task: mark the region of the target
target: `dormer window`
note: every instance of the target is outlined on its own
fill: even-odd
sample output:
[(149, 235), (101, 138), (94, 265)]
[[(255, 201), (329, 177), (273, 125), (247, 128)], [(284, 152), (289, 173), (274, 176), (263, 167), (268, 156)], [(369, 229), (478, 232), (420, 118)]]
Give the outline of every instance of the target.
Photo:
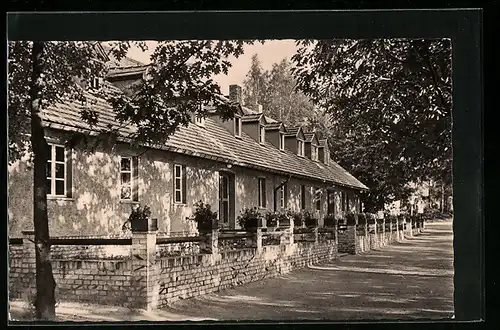
[(200, 116), (195, 115), (194, 121), (196, 125), (203, 127), (205, 126), (205, 118), (204, 118)]
[(280, 133), (279, 140), (279, 149), (282, 151), (286, 150), (285, 149), (285, 135), (284, 133)]
[(304, 157), (305, 155), (304, 145), (304, 141), (302, 140), (298, 140), (297, 143), (297, 155)]
[(101, 79), (97, 77), (95, 77), (91, 79), (89, 84), (92, 89), (99, 89), (101, 85)]
[(234, 118), (234, 135), (237, 137), (241, 137), (242, 123), (241, 118), (236, 116)]
[(259, 128), (259, 140), (260, 144), (264, 144), (265, 142), (265, 127), (262, 125), (260, 125)]

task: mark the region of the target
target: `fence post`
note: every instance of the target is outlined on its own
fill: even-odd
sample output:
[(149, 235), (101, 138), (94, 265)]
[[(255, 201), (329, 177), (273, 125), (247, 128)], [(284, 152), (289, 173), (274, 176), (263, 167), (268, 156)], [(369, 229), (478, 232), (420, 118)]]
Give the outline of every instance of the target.
[(22, 240), (23, 246), (23, 269), (22, 288), (21, 295), (22, 299), (27, 300), (35, 297), (36, 293), (36, 264), (35, 235), (34, 230), (25, 230), (21, 232), (23, 236)]
[(316, 227), (314, 229), (314, 233), (315, 243), (316, 245), (319, 241), (319, 231), (318, 229), (320, 228)]
[(148, 223), (147, 228), (140, 228), (132, 229), (132, 244), (131, 249), (132, 259), (131, 296), (129, 296), (129, 303), (132, 308), (145, 309), (149, 311), (154, 310), (158, 307), (159, 283), (158, 278), (159, 274), (156, 262), (156, 250), (157, 228), (155, 219), (148, 219)]
[(257, 228), (256, 233), (256, 247), (257, 253), (260, 253), (262, 250), (262, 228)]
[(218, 254), (218, 247), (219, 229), (217, 228), (214, 229), (213, 228), (209, 238), (210, 246), (210, 250), (212, 254)]

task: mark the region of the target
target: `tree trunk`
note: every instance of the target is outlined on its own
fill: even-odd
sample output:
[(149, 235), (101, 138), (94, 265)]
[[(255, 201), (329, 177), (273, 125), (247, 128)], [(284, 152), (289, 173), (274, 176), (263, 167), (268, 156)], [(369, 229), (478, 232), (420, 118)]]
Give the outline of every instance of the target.
[(35, 302), (36, 318), (40, 320), (55, 320), (55, 282), (53, 276), (50, 258), (49, 230), (47, 210), (47, 197), (46, 170), (48, 155), (48, 148), (42, 124), (41, 111), (41, 97), (42, 83), (41, 79), (42, 67), (42, 59), (44, 48), (44, 42), (33, 42), (32, 55), (32, 76), (30, 90), (31, 112), (31, 139), (32, 149), (34, 156), (34, 164), (33, 215), (35, 238), (36, 260), (36, 298)]

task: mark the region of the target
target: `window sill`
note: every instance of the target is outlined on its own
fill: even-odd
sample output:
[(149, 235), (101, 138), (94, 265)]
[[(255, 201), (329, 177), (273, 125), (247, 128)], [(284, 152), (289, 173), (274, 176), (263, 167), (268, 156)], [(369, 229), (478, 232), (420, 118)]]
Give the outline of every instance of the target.
[(235, 138), (242, 140), (242, 137), (237, 135), (235, 135)]
[(51, 200), (68, 201), (74, 201), (75, 199), (71, 197), (59, 196), (51, 196), (47, 195), (47, 200)]
[(139, 201), (125, 200), (120, 200), (119, 203), (122, 204), (139, 204)]
[(175, 202), (172, 204), (176, 207), (182, 207), (187, 206), (187, 203), (183, 203)]

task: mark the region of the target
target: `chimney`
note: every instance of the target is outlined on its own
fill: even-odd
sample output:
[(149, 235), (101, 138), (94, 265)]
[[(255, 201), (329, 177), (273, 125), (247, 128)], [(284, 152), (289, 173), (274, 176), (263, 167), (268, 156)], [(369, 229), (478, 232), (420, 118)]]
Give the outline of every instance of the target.
[(262, 113), (263, 109), (263, 106), (261, 104), (257, 104), (257, 113)]
[(241, 86), (237, 85), (230, 85), (229, 88), (229, 98), (231, 102), (242, 104), (242, 90)]

